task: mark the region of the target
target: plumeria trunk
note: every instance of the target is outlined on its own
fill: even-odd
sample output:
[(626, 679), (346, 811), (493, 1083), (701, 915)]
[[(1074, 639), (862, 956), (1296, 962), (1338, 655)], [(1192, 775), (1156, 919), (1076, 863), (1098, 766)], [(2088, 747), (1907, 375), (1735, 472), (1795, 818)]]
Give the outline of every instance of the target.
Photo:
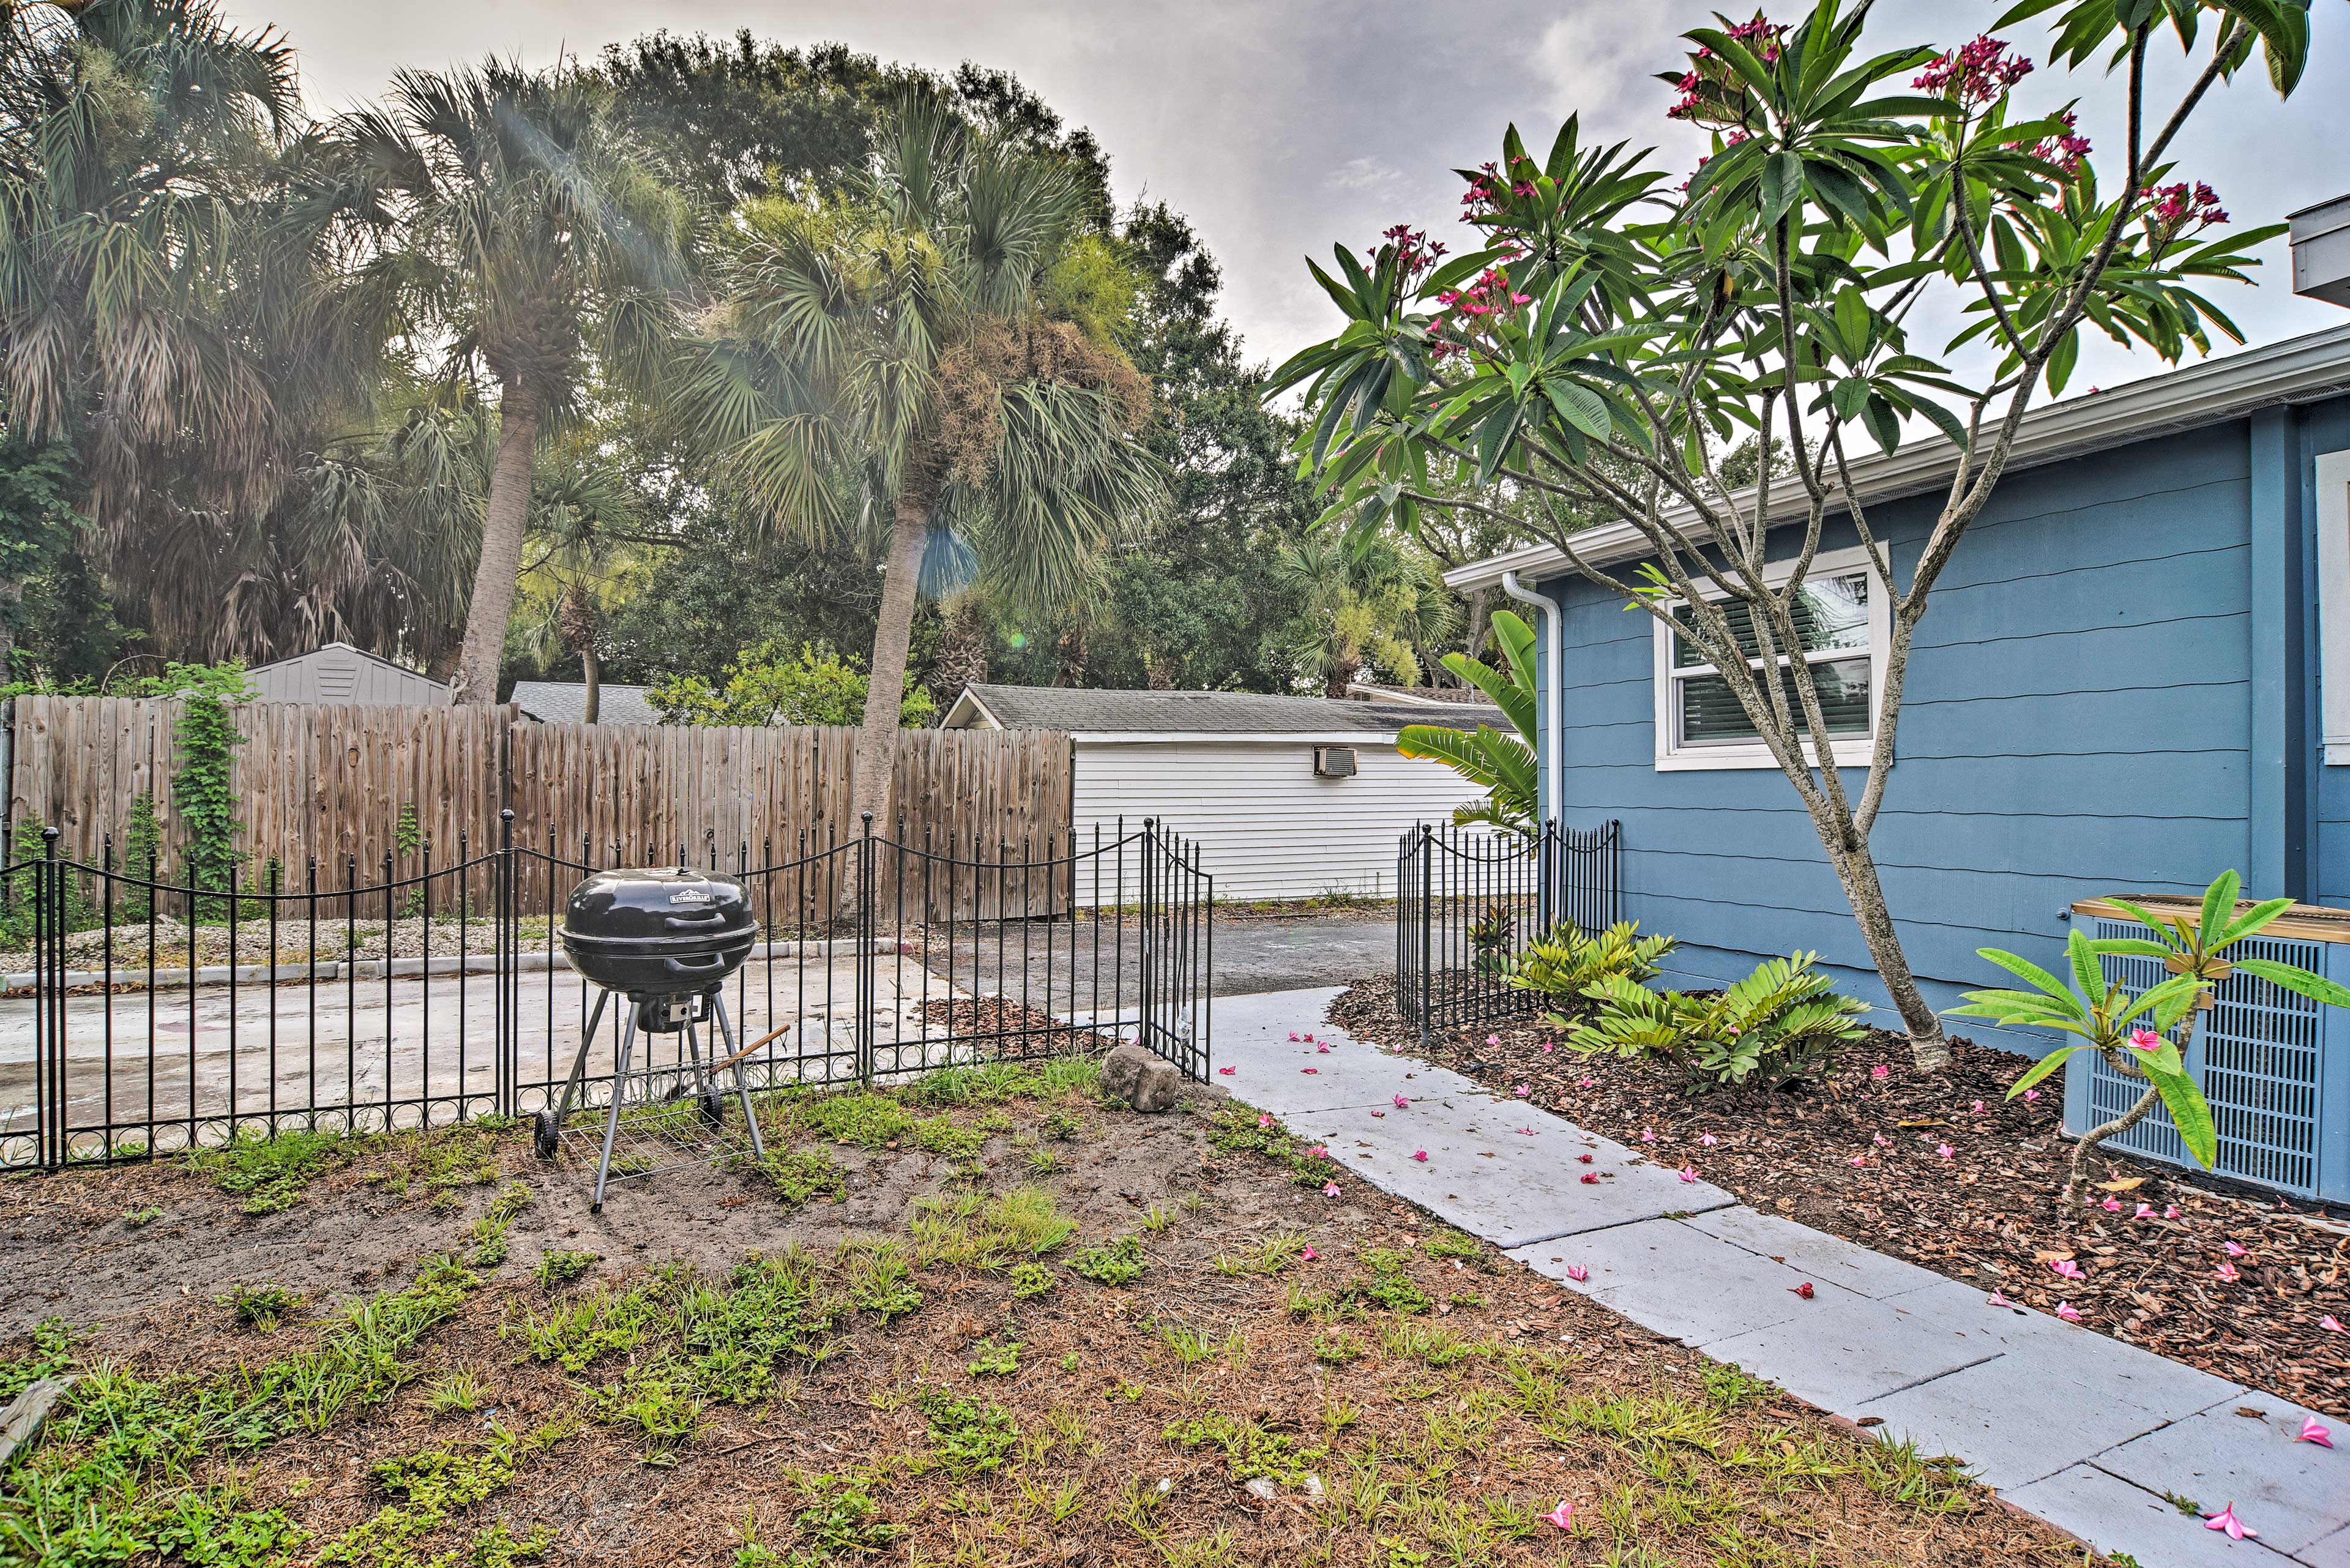
[(1842, 849), (1829, 845), (1830, 858), (1863, 936), (1866, 946), (1908, 1034), (1914, 1064), (1920, 1073), (1939, 1073), (1951, 1064), (1951, 1054), (1939, 1016), (1923, 997), (1906, 957), (1866, 840), (1852, 834)]
[(504, 644), (524, 550), (530, 510), (534, 454), (541, 416), (534, 398), (509, 386), (502, 397), (499, 441), (485, 509), (483, 537), (453, 691), (453, 701), (462, 704), (488, 704), (495, 701)]
[(916, 606), (920, 573), (927, 545), (930, 523), (928, 505), (917, 499), (901, 497), (897, 504), (869, 670), (868, 690), (862, 725), (858, 734), (850, 832), (862, 832), (863, 820), (869, 815), (877, 831), (886, 831), (897, 732), (899, 725), (911, 626)]
[[(2160, 1093), (2150, 1082), (2127, 1112), (2084, 1132), (2077, 1141), (2069, 1162), (2067, 1179), (2059, 1199), (2060, 1210), (2069, 1212), (2076, 1190), (2085, 1172), (2093, 1151), (2108, 1139), (2132, 1129), (2160, 1103)], [(2106, 1049), (2099, 1053), (2114, 1071), (2126, 1079), (2145, 1079), (2136, 1064), (2126, 1060), (2128, 1053)], [(2199, 1010), (2188, 1012), (2179, 1043), (2182, 1063), (2192, 1042)]]

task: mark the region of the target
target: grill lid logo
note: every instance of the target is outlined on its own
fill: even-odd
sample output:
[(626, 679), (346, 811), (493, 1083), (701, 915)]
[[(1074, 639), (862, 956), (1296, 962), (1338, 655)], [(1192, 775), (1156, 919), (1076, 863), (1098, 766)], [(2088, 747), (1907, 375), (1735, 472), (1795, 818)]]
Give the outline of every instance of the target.
[(671, 905), (708, 905), (714, 902), (713, 897), (704, 889), (688, 888), (676, 890), (670, 895), (669, 901)]

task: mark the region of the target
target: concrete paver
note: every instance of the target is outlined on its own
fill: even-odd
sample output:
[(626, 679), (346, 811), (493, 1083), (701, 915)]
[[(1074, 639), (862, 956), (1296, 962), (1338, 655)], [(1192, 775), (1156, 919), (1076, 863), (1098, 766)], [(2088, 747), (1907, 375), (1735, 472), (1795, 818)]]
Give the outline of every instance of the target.
[(2289, 1568), (2296, 1560), (2270, 1549), (2259, 1541), (2236, 1542), (2207, 1528), (2201, 1519), (2186, 1516), (2166, 1500), (2084, 1462), (2004, 1495), (2007, 1501), (2106, 1552), (2126, 1551), (2144, 1568)]
[[(2276, 1551), (2295, 1554), (2350, 1527), (2350, 1467), (2343, 1452), (2293, 1440), (2309, 1411), (2288, 1402), (2255, 1393), (2241, 1393), (2204, 1412), (2149, 1432), (2095, 1456), (2092, 1462), (2103, 1470), (2144, 1488), (2174, 1490), (2214, 1509), (2232, 1500), (2242, 1516), (2260, 1527), (2262, 1540)], [(2259, 1417), (2241, 1416), (2239, 1409), (2261, 1410)]]
[[(1833, 1284), (1816, 1283), (1814, 1299), (1806, 1301), (1796, 1293), (1807, 1274), (1695, 1231), (1680, 1220), (1659, 1219), (1520, 1247), (1511, 1251), (1511, 1257), (1651, 1329), (1696, 1345), (1762, 1326), (1787, 1322), (1816, 1311), (1824, 1295), (1866, 1300)], [(1588, 1277), (1577, 1282), (1566, 1271), (1581, 1267)]]

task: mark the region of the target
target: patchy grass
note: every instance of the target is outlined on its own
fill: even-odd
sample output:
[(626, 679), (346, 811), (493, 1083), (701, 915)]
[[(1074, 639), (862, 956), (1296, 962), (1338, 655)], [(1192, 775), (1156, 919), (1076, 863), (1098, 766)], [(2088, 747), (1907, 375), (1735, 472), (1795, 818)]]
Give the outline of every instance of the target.
[(218, 1189), (241, 1199), (244, 1213), (255, 1215), (281, 1212), (301, 1200), (311, 1182), (351, 1157), (351, 1144), (336, 1135), (288, 1130), (270, 1138), (246, 1129), (221, 1147), (201, 1150), (189, 1157), (190, 1168), (205, 1175)]
[[(388, 1209), (433, 1240), (429, 1261), (355, 1293), (301, 1281), (315, 1304), (259, 1339), (203, 1292), (134, 1336), (49, 1324), (0, 1353), (0, 1397), (45, 1375), (78, 1379), (0, 1495), (0, 1568), (191, 1562), (234, 1567), (495, 1568), (524, 1563), (733, 1562), (741, 1568), (1085, 1563), (1201, 1568), (1532, 1568), (1557, 1563), (1753, 1568), (2080, 1564), (2078, 1548), (1999, 1509), (1944, 1463), (1838, 1431), (1766, 1385), (1656, 1338), (1383, 1199), (1367, 1208), (1287, 1181), (1295, 1142), (1243, 1108), (1144, 1118), (1097, 1105), (1089, 1075), (1050, 1064), (973, 1066), (822, 1111), (814, 1096), (774, 1096), (776, 1162), (815, 1155), (840, 1178), (837, 1201), (781, 1208), (765, 1169), (662, 1175), (589, 1224), (561, 1173), (483, 1190), (481, 1155), (395, 1149), (407, 1197), (361, 1162), (309, 1193), (289, 1221), (324, 1242)], [(176, 1234), (207, 1204), (235, 1226), (244, 1196), (179, 1168), (157, 1174)], [(113, 1173), (41, 1179), (99, 1189), (89, 1225), (122, 1238)], [(664, 1230), (626, 1229), (671, 1188), (698, 1194)], [(532, 1283), (506, 1262), (509, 1243), (539, 1261)], [(1544, 1519), (1563, 1497), (1577, 1505), (1567, 1534)], [(463, 1209), (442, 1217), (416, 1196), (453, 1192)], [(1031, 1154), (1047, 1149), (1071, 1168), (1040, 1174)]]

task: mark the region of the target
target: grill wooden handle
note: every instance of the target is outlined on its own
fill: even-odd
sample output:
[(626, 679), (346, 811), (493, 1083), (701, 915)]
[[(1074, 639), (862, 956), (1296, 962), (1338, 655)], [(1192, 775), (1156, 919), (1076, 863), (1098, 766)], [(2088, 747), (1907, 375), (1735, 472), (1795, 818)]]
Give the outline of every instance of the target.
[(723, 1061), (713, 1063), (709, 1070), (713, 1075), (731, 1066), (789, 1032), (793, 1025), (787, 1023), (773, 1030), (759, 1039), (738, 1050)]

